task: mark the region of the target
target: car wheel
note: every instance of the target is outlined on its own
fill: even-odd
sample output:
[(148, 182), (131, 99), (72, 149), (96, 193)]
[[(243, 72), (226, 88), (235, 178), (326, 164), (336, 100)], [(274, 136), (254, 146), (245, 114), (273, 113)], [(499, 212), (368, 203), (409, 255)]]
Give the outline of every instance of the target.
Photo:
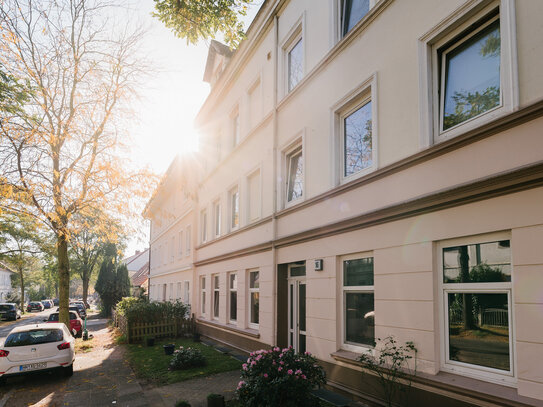
[(64, 375), (68, 377), (72, 376), (74, 372), (73, 367), (73, 362), (69, 367), (63, 368)]

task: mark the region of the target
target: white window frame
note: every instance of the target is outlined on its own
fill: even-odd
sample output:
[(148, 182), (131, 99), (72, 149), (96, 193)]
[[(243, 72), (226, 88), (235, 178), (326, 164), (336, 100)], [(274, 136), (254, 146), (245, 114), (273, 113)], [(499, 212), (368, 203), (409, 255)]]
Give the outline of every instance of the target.
[(201, 276), (200, 279), (200, 311), (201, 315), (205, 317), (207, 315), (206, 312), (206, 276)]
[(375, 307), (375, 286), (344, 286), (344, 261), (368, 258), (374, 258), (374, 284), (375, 282), (375, 258), (373, 252), (362, 252), (340, 256), (340, 279), (341, 283), (340, 287), (341, 291), (341, 349), (359, 353), (363, 352), (365, 353), (370, 352), (374, 355), (374, 347), (366, 344), (358, 344), (346, 341), (346, 321), (345, 323), (346, 315), (346, 293), (363, 293), (374, 294), (374, 309)]
[(175, 234), (173, 234), (170, 239), (171, 243), (170, 256), (170, 263), (173, 263), (175, 259)]
[[(334, 136), (334, 145), (332, 161), (336, 163), (335, 168), (336, 185), (346, 183), (372, 172), (379, 168), (378, 133), (378, 107), (377, 84), (377, 73), (373, 73), (371, 76), (361, 83), (353, 90), (347, 94), (332, 106), (331, 110), (333, 118), (331, 122), (333, 125), (332, 133)], [(346, 177), (345, 175), (345, 143), (344, 120), (351, 114), (371, 101), (372, 119), (372, 165)]]
[[(239, 183), (231, 187), (228, 191), (228, 225), (231, 232), (236, 230), (240, 228), (241, 218), (241, 209), (240, 188)], [(233, 191), (236, 191), (237, 195), (238, 208), (237, 217), (238, 220), (237, 225), (233, 225), (234, 216), (234, 212), (233, 197), (234, 196)]]
[[(419, 76), (420, 88), (419, 99), (421, 103), (420, 113), (421, 129), (420, 147), (427, 147), (451, 139), (499, 118), (519, 108), (518, 63), (516, 44), (516, 24), (514, 0), (495, 0), (490, 2), (486, 0), (472, 0), (466, 2), (425, 34), (419, 38)], [(449, 44), (455, 47), (474, 33), (478, 27), (471, 30), (462, 38), (457, 38), (460, 34), (494, 12), (499, 6), (500, 36), (500, 82), (501, 104), (494, 108), (444, 131), (441, 131), (441, 98), (439, 94), (441, 86), (439, 66), (439, 59), (444, 48)]]
[(200, 213), (200, 219), (201, 233), (200, 237), (201, 241), (202, 244), (207, 242), (208, 241), (207, 228), (207, 222), (208, 224), (207, 215), (207, 209), (203, 209)]
[(232, 148), (236, 148), (241, 142), (241, 128), (240, 113), (239, 104), (237, 104), (230, 114), (231, 121), (232, 143)]
[(213, 202), (213, 227), (214, 237), (217, 238), (221, 236), (222, 232), (222, 207), (220, 197)]
[(176, 300), (182, 300), (182, 284), (181, 282), (177, 282), (176, 289), (177, 290), (176, 295)]
[[(262, 191), (262, 170), (260, 166), (249, 172), (245, 178), (246, 202), (246, 220), (245, 218), (246, 225), (256, 221), (261, 218), (262, 214), (262, 204), (263, 200)], [(259, 188), (258, 193), (259, 199), (258, 212), (255, 218), (251, 218), (251, 203), (250, 199), (251, 199), (250, 180), (250, 179), (258, 173), (259, 183)]]
[(174, 284), (175, 283), (171, 282), (169, 284), (169, 300), (170, 302), (175, 299), (174, 294)]
[[(278, 82), (279, 84), (280, 99), (286, 96), (298, 87), (299, 84), (303, 81), (307, 74), (306, 63), (307, 58), (306, 41), (306, 22), (306, 12), (304, 11), (290, 29), (284, 36), (279, 45), (278, 55), (280, 56), (280, 68), (279, 73), (281, 77)], [(293, 88), (289, 90), (289, 53), (300, 40), (302, 41), (302, 51), (303, 57), (302, 66), (303, 74), (301, 79)]]
[(355, 28), (357, 26), (368, 17), (371, 13), (373, 8), (378, 0), (370, 0), (368, 13), (361, 18), (350, 30), (344, 33), (344, 27), (345, 5), (345, 0), (337, 0), (337, 7), (338, 29), (338, 39), (341, 39), (349, 35)]
[[(211, 313), (214, 320), (219, 320), (220, 316), (220, 275), (218, 274), (214, 274), (211, 276), (212, 284), (212, 290), (213, 294), (212, 299), (212, 309)], [(217, 309), (218, 313), (216, 316), (215, 312), (215, 309)], [(216, 305), (215, 301), (218, 301), (217, 307), (214, 306)]]
[(185, 252), (188, 257), (191, 253), (191, 243), (192, 239), (191, 230), (191, 225), (187, 225), (186, 230), (186, 248)]
[(186, 304), (190, 304), (190, 281), (186, 280), (183, 283), (183, 300)]
[(234, 276), (236, 280), (236, 283), (240, 283), (239, 282), (237, 272), (231, 272), (227, 274), (227, 286), (228, 290), (227, 301), (228, 305), (227, 310), (228, 308), (228, 313), (227, 318), (230, 324), (237, 325), (237, 320), (238, 308), (236, 305), (236, 319), (234, 320), (231, 319), (231, 310), (232, 306), (231, 299), (231, 293), (235, 292), (236, 294), (236, 299), (237, 297), (236, 303), (240, 302), (239, 301), (239, 298), (237, 284), (235, 288), (232, 288), (231, 283), (231, 277)]
[[(247, 89), (246, 96), (246, 112), (248, 113), (246, 118), (247, 128), (246, 134), (250, 134), (258, 125), (262, 119), (263, 115), (263, 99), (262, 74), (259, 72), (251, 83)], [(256, 93), (258, 89), (258, 96)], [(255, 108), (253, 111), (253, 107)]]
[(179, 239), (178, 246), (178, 254), (180, 258), (183, 256), (183, 230), (180, 230), (178, 233), (178, 241)]
[[(247, 299), (247, 310), (248, 308), (247, 317), (248, 317), (247, 322), (247, 326), (252, 329), (259, 330), (259, 323), (251, 323), (252, 318), (251, 297), (251, 293), (260, 293), (260, 279), (261, 275), (259, 269), (252, 269), (247, 271), (247, 290), (248, 294)], [(259, 287), (257, 288), (251, 287), (250, 279), (251, 273), (255, 273), (255, 272), (259, 273)], [(258, 319), (260, 323), (260, 316), (259, 314)], [(259, 303), (260, 301), (260, 294), (259, 296)], [(260, 312), (260, 305), (259, 310)]]
[[(514, 276), (513, 261), (511, 257), (511, 282), (473, 283), (443, 283), (443, 249), (448, 247), (469, 245), (509, 240), (511, 249), (511, 256), (513, 252), (513, 243), (510, 232), (496, 232), (482, 235), (451, 239), (438, 242), (437, 246), (439, 302), (439, 321), (441, 329), (440, 358), (440, 370), (512, 387), (516, 387), (517, 379), (515, 344), (515, 331), (513, 283)], [(503, 294), (508, 294), (509, 342), (510, 371), (506, 373), (502, 370), (483, 366), (474, 365), (458, 361), (448, 360), (449, 338), (448, 303), (447, 294), (456, 292), (488, 293)]]
[[(301, 136), (300, 136), (283, 151), (283, 169), (285, 182), (281, 189), (282, 189), (284, 196), (284, 207), (288, 207), (303, 201), (306, 195), (306, 157), (304, 145), (305, 138), (303, 132)], [(291, 158), (299, 151), (301, 154), (303, 172), (302, 177), (302, 195), (299, 197), (289, 201), (288, 197), (290, 185), (290, 166)]]

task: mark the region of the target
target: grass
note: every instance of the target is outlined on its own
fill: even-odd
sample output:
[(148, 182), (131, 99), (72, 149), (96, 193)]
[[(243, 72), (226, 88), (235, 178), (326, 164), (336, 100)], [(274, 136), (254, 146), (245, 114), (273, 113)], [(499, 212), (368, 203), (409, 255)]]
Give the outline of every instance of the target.
[[(227, 355), (220, 353), (213, 348), (200, 343), (196, 343), (189, 339), (179, 339), (174, 341), (156, 341), (154, 347), (148, 347), (143, 344), (129, 344), (125, 345), (130, 363), (138, 378), (143, 379), (154, 385), (164, 385), (222, 372), (241, 369), (241, 362)], [(172, 357), (164, 354), (163, 345), (168, 343), (174, 343), (176, 346), (191, 347), (200, 349), (206, 358), (207, 362), (206, 366), (182, 370), (168, 370), (168, 364)]]

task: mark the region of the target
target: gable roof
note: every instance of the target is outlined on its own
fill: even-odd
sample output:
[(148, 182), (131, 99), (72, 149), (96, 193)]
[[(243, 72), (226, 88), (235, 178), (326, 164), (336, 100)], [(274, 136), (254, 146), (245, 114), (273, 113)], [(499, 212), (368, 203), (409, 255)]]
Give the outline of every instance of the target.
[(140, 286), (144, 284), (147, 281), (148, 277), (149, 266), (149, 262), (148, 262), (143, 266), (132, 276), (131, 281), (131, 285), (134, 286)]
[(206, 63), (203, 80), (208, 83), (210, 83), (212, 79), (213, 71), (215, 64), (215, 59), (219, 56), (223, 56), (227, 59), (230, 59), (234, 53), (229, 47), (215, 40), (211, 40)]
[(130, 269), (130, 264), (137, 260), (139, 258), (144, 255), (148, 256), (148, 248), (147, 248), (142, 251), (138, 253), (137, 251), (135, 254), (124, 259), (123, 260), (123, 261), (128, 268)]
[(16, 272), (10, 269), (5, 263), (1, 262), (0, 263), (0, 270), (3, 271), (9, 272), (13, 274), (17, 273)]

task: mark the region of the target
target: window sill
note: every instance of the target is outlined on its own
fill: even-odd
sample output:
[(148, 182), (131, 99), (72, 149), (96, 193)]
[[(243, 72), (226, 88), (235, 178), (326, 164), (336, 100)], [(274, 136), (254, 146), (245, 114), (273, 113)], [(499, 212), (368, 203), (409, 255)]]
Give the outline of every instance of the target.
[[(468, 397), (470, 399), (484, 400), (499, 405), (505, 400), (511, 401), (508, 405), (517, 405), (514, 402), (524, 403), (539, 407), (543, 407), (543, 401), (538, 400), (518, 395), (516, 388), (506, 386), (456, 374), (441, 371), (434, 375), (427, 373), (418, 372), (413, 378), (413, 386), (421, 388), (432, 388), (433, 393), (440, 390)], [(360, 353), (343, 350), (339, 350), (331, 354), (331, 357), (337, 361), (356, 367), (362, 368), (362, 364), (358, 360)]]
[(245, 335), (254, 338), (260, 338), (260, 335), (258, 331), (250, 328), (244, 329), (239, 328), (229, 324), (224, 324), (214, 321), (212, 321), (200, 318), (197, 318), (197, 322), (202, 324), (221, 329), (234, 332), (235, 333)]

